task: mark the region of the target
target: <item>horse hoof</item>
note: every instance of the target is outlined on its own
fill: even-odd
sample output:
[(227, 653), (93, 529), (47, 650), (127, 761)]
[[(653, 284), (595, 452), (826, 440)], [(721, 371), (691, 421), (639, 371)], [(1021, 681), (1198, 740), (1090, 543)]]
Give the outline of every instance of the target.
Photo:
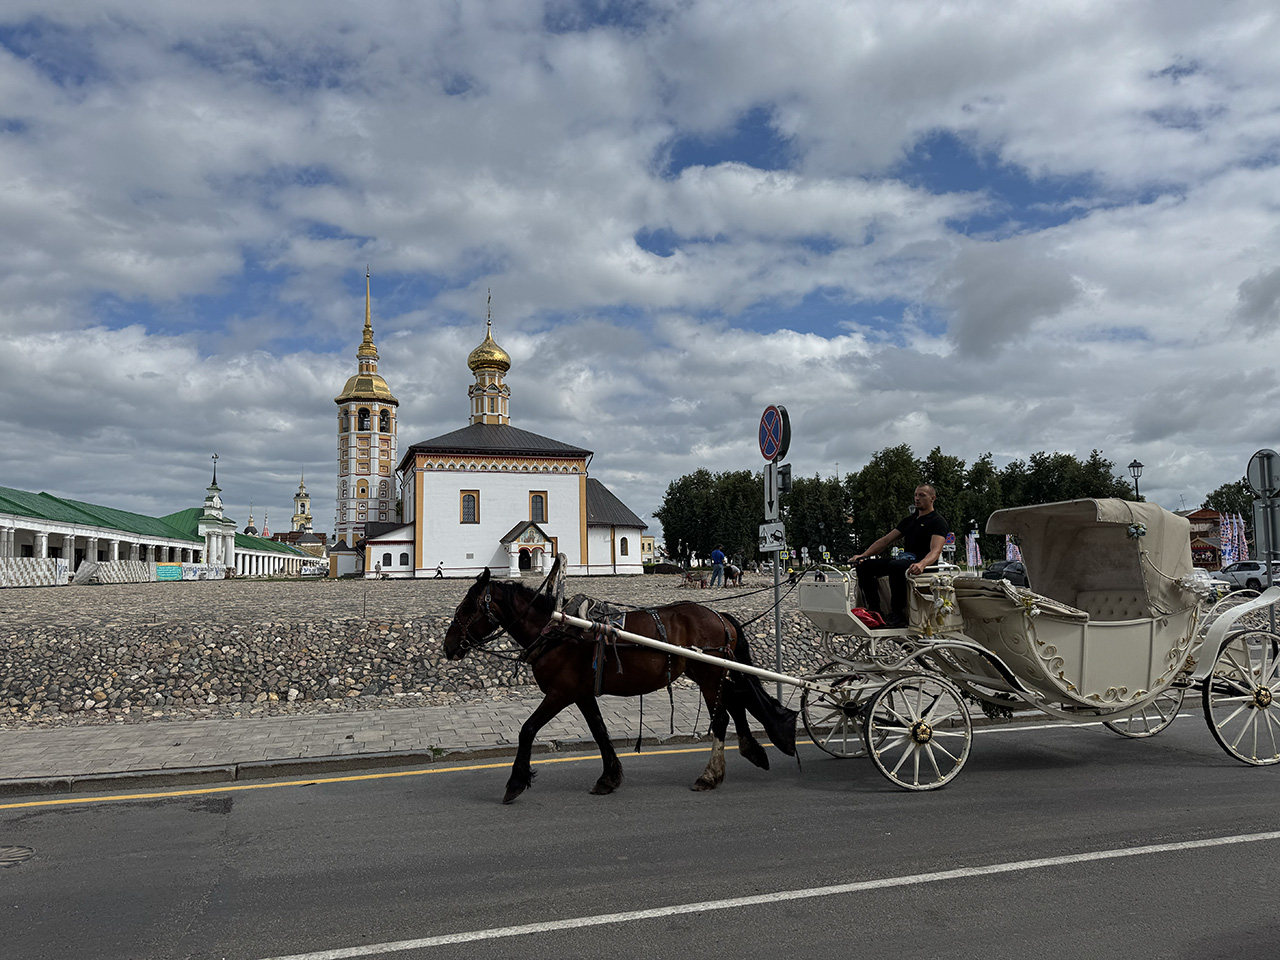
[(526, 787), (522, 785), (512, 785), (507, 788), (502, 800), (503, 804), (510, 804), (523, 793)]
[(614, 790), (616, 786), (598, 781), (588, 792), (593, 795), (606, 795), (611, 794)]
[(709, 778), (700, 777), (691, 785), (691, 790), (699, 792), (713, 790), (718, 786), (717, 782)]

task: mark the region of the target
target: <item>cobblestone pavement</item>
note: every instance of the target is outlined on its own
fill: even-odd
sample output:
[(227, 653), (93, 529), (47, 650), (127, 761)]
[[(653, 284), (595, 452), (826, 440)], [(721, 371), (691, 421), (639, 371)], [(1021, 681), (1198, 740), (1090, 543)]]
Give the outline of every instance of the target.
[[(437, 704), (418, 700), (412, 707), (389, 703), (377, 710), (365, 703), (350, 712), (299, 712), (291, 715), (185, 720), (158, 717), (143, 723), (111, 723), (0, 729), (0, 795), (99, 790), (120, 786), (244, 779), (377, 763), (425, 763), (436, 758), (512, 754), (521, 728), (540, 696), (535, 689), (518, 688), (442, 696)], [(165, 622), (231, 622), (432, 616), (451, 613), (470, 581), (304, 581), (161, 584), (0, 591), (0, 622), (58, 624)], [(601, 708), (616, 743), (690, 741), (706, 730), (707, 716), (694, 687), (682, 681), (674, 685), (672, 702), (664, 690), (641, 699), (601, 698)], [(740, 590), (690, 590), (678, 588), (679, 577), (649, 577), (571, 579), (567, 593), (583, 592), (615, 602), (642, 605), (694, 599), (749, 617), (769, 610), (773, 590), (735, 599)], [(571, 708), (541, 731), (537, 749), (582, 749), (592, 745), (582, 717)], [(760, 576), (743, 590), (767, 586)], [(785, 600), (783, 609), (794, 610), (794, 596)]]
[[(0, 624), (59, 624), (70, 626), (103, 623), (225, 622), (230, 623), (290, 622), (354, 619), (403, 619), (451, 614), (473, 581), (467, 579), (387, 580), (248, 580), (0, 589)], [(770, 579), (762, 575), (744, 577), (744, 588), (687, 589), (680, 587), (681, 577), (674, 575), (576, 578), (567, 579), (566, 595), (582, 593), (621, 604), (645, 605), (690, 600), (708, 603), (748, 617), (768, 609), (773, 601)], [(795, 608), (793, 596), (784, 603), (784, 610)], [(525, 582), (536, 586), (539, 580), (526, 578)]]

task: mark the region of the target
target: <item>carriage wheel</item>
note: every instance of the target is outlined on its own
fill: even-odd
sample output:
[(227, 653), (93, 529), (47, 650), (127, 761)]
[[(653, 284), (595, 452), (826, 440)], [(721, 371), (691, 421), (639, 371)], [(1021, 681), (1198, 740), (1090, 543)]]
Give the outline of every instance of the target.
[(1154, 736), (1168, 727), (1178, 717), (1185, 695), (1185, 687), (1177, 684), (1168, 687), (1147, 704), (1139, 711), (1123, 719), (1112, 721), (1104, 721), (1104, 726), (1122, 736), (1129, 738), (1146, 738)]
[(956, 776), (968, 758), (972, 735), (970, 719), (958, 688), (944, 678), (928, 675), (911, 675), (890, 681), (872, 697), (864, 728), (864, 738), (870, 757), (882, 774), (900, 787), (910, 790), (930, 790), (943, 786)]
[(1267, 765), (1280, 762), (1280, 713), (1272, 698), (1280, 691), (1280, 636), (1261, 630), (1247, 630), (1228, 637), (1219, 649), (1212, 671), (1205, 679), (1202, 693), (1205, 716), (1212, 734), (1222, 747), (1235, 758), (1249, 765)]
[(813, 680), (833, 686), (831, 693), (824, 693), (805, 688), (801, 697), (801, 713), (805, 729), (812, 742), (820, 749), (834, 757), (843, 759), (866, 756), (866, 750), (862, 734), (863, 721), (857, 712), (859, 702), (865, 695), (862, 679), (837, 662), (832, 662), (822, 665)]

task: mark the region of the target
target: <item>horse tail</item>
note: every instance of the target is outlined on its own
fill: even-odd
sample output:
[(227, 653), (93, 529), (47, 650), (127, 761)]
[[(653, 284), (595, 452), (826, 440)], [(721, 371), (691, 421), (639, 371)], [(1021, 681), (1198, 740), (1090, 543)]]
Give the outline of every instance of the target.
[[(796, 755), (796, 732), (797, 711), (785, 707), (775, 698), (768, 694), (757, 676), (737, 671), (731, 671), (732, 690), (741, 700), (746, 709), (763, 727), (769, 739), (780, 751), (789, 756)], [(734, 648), (735, 659), (744, 665), (753, 666), (747, 635), (744, 626), (731, 614), (723, 611), (719, 614), (733, 626), (738, 638)]]

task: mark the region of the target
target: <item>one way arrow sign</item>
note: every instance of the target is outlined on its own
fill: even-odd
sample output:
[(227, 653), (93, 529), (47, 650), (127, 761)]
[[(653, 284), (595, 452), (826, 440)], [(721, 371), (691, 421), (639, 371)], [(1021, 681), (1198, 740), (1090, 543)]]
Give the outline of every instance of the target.
[(764, 475), (764, 495), (765, 521), (775, 521), (779, 519), (780, 499), (778, 489), (778, 464), (772, 461), (766, 464)]

